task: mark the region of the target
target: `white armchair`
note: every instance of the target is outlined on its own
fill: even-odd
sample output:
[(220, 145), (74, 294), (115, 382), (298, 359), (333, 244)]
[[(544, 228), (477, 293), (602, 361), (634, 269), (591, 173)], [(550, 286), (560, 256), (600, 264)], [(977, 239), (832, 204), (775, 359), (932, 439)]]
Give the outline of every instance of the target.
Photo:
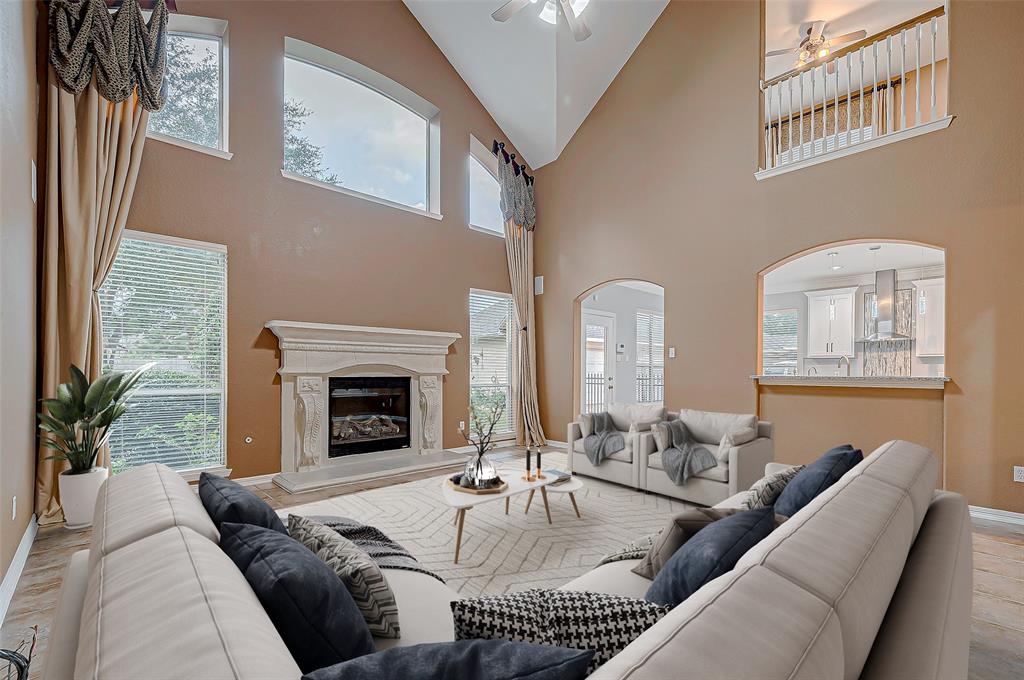
[[(678, 413), (667, 413), (667, 420), (681, 419), (695, 439), (706, 446), (718, 458), (718, 465), (691, 478), (684, 485), (676, 485), (665, 472), (652, 432), (639, 432), (636, 444), (640, 488), (649, 491), (703, 505), (714, 505), (746, 489), (763, 476), (764, 467), (774, 460), (773, 423), (759, 421), (752, 415), (707, 412), (691, 410), (683, 410)], [(731, 446), (723, 445), (723, 440), (727, 434), (736, 438), (737, 443)]]
[(609, 456), (598, 465), (593, 465), (585, 454), (584, 439), (588, 434), (588, 416), (583, 415), (567, 427), (567, 458), (570, 472), (606, 480), (636, 489), (640, 489), (640, 470), (637, 453), (640, 435), (645, 432), (649, 434), (651, 425), (665, 418), (666, 413), (662, 404), (623, 404), (613, 403), (608, 405), (608, 412), (617, 430), (623, 435), (626, 448)]

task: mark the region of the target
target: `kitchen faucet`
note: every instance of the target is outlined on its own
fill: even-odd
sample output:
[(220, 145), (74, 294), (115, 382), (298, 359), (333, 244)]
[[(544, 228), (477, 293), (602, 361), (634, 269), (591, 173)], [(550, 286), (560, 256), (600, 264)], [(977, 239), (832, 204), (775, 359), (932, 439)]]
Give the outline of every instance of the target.
[(818, 372), (816, 367), (812, 366), (807, 368), (806, 373), (808, 376), (812, 375), (811, 371), (813, 371), (816, 376)]
[(842, 367), (844, 360), (846, 364), (846, 377), (850, 377), (851, 369), (851, 365), (850, 358), (845, 354), (841, 356), (837, 365), (837, 369)]

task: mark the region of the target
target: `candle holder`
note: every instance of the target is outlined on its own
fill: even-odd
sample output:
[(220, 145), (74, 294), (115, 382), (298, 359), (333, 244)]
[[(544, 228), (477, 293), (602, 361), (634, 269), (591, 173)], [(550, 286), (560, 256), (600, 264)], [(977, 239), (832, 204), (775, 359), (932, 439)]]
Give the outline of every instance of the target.
[(536, 452), (536, 467), (537, 471), (536, 475), (536, 479), (540, 480), (547, 479), (547, 476), (543, 474), (543, 471), (541, 461), (541, 450), (538, 445)]
[(530, 482), (535, 481), (535, 477), (533, 476), (531, 462), (532, 464), (531, 451), (527, 446), (526, 457), (526, 472), (522, 480)]

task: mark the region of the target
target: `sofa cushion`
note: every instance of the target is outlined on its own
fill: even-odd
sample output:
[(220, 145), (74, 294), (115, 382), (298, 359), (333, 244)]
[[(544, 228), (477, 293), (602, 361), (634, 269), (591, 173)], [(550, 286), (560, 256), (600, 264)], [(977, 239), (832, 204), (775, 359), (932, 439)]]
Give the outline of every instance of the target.
[(721, 482), (728, 482), (729, 478), (729, 469), (728, 460), (720, 461), (713, 467), (702, 471), (694, 475), (696, 477)]
[(748, 509), (770, 506), (775, 504), (779, 496), (788, 484), (805, 466), (801, 465), (784, 469), (766, 476), (754, 483), (748, 491), (742, 501), (742, 506)]
[(663, 404), (644, 404), (611, 402), (606, 409), (616, 428), (621, 431), (629, 431), (633, 424), (657, 421), (665, 418), (665, 410)]
[(720, 446), (722, 438), (727, 434), (741, 431), (748, 428), (753, 429), (756, 434), (757, 424), (757, 416), (750, 414), (741, 414), (710, 412), (687, 409), (679, 411), (679, 419), (683, 421), (695, 439), (702, 443)]
[(254, 525), (267, 528), (287, 535), (287, 531), (280, 518), (270, 506), (249, 489), (227, 478), (203, 472), (200, 476), (199, 487), (199, 496), (209, 516), (218, 528), (225, 522)]
[[(631, 463), (633, 459), (633, 453), (632, 449), (633, 437), (628, 436), (628, 432), (622, 432), (624, 440), (625, 446), (622, 450), (616, 452), (605, 456), (604, 461), (611, 460), (628, 463)], [(585, 454), (585, 448), (583, 439), (576, 439), (573, 444), (574, 451), (581, 454)]]
[(561, 589), (570, 590), (598, 592), (634, 598), (642, 599), (651, 584), (651, 580), (634, 573), (633, 568), (641, 561), (636, 559), (629, 559), (605, 563), (585, 573), (562, 586)]
[(678, 549), (698, 532), (711, 523), (739, 512), (739, 509), (689, 508), (675, 515), (654, 539), (653, 545), (648, 552), (631, 571), (652, 581)]
[(460, 598), (457, 593), (434, 577), (422, 573), (396, 568), (383, 568), (384, 572), (396, 600), (401, 620), (401, 638), (374, 638), (374, 644), (378, 651), (394, 647), (409, 646), (426, 643), (454, 641), (454, 626), (450, 606), (450, 602)]
[(720, 440), (716, 456), (720, 461), (724, 460), (728, 460), (729, 451), (733, 448), (744, 444), (754, 440), (757, 436), (757, 432), (755, 427), (747, 427), (725, 433)]
[(499, 640), (477, 640), (427, 644), (395, 649), (358, 658), (306, 674), (302, 680), (447, 680), (456, 679), (462, 680), (582, 680), (587, 674), (587, 667), (595, 652), (588, 650), (572, 649)]
[(226, 522), (221, 525), (220, 546), (243, 574), (301, 669), (307, 672), (373, 652), (374, 648), (370, 633), (363, 618), (352, 597), (335, 573), (299, 542), (285, 534), (264, 527)]
[(101, 557), (135, 541), (175, 526), (186, 526), (215, 543), (218, 539), (218, 532), (192, 487), (176, 472), (164, 464), (151, 463), (122, 472), (107, 479), (101, 487), (96, 502), (89, 556), (90, 571)]
[(387, 580), (376, 562), (361, 548), (335, 531), (313, 520), (295, 515), (288, 515), (288, 534), (310, 550), (340, 578), (358, 607), (372, 635), (376, 637), (389, 638), (401, 638), (399, 613), (395, 599)]
[(244, 577), (215, 543), (187, 527), (173, 527), (134, 542), (101, 558), (91, 573), (82, 611), (74, 677), (80, 680), (91, 679), (120, 680), (190, 678), (209, 680), (290, 680), (300, 676), (300, 670)]
[(579, 419), (581, 434), (583, 439), (593, 433), (593, 426), (594, 416), (591, 412), (590, 414), (581, 414)]
[(845, 474), (856, 466), (863, 458), (861, 451), (847, 444), (831, 449), (815, 461), (808, 465), (786, 484), (775, 503), (777, 513), (790, 517), (795, 514), (819, 494), (837, 481)]
[(452, 603), (457, 639), (505, 639), (596, 651), (590, 665), (591, 671), (610, 659), (666, 614), (671, 608), (640, 599), (586, 591), (533, 589), (518, 592), (460, 600)]
[(645, 597), (649, 601), (674, 607), (685, 600), (705, 584), (730, 570), (745, 553), (769, 534), (775, 526), (774, 514), (770, 508), (761, 508), (736, 513), (709, 524), (700, 530), (676, 551), (656, 576)]

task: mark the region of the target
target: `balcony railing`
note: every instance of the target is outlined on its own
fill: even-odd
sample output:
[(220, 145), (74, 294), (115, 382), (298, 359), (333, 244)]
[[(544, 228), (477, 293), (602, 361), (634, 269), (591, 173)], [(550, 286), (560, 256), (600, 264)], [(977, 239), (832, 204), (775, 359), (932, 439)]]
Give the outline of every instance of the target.
[(944, 9), (940, 7), (892, 28), (837, 50), (824, 57), (762, 83), (764, 163), (756, 175), (759, 179), (945, 127), (951, 122), (947, 109), (948, 71), (948, 24)]
[(585, 379), (583, 413), (592, 413), (606, 411), (606, 396), (608, 391), (604, 375), (600, 374), (591, 374), (587, 373)]
[(664, 368), (656, 366), (641, 366), (637, 367), (636, 386), (636, 399), (638, 403), (664, 402)]

